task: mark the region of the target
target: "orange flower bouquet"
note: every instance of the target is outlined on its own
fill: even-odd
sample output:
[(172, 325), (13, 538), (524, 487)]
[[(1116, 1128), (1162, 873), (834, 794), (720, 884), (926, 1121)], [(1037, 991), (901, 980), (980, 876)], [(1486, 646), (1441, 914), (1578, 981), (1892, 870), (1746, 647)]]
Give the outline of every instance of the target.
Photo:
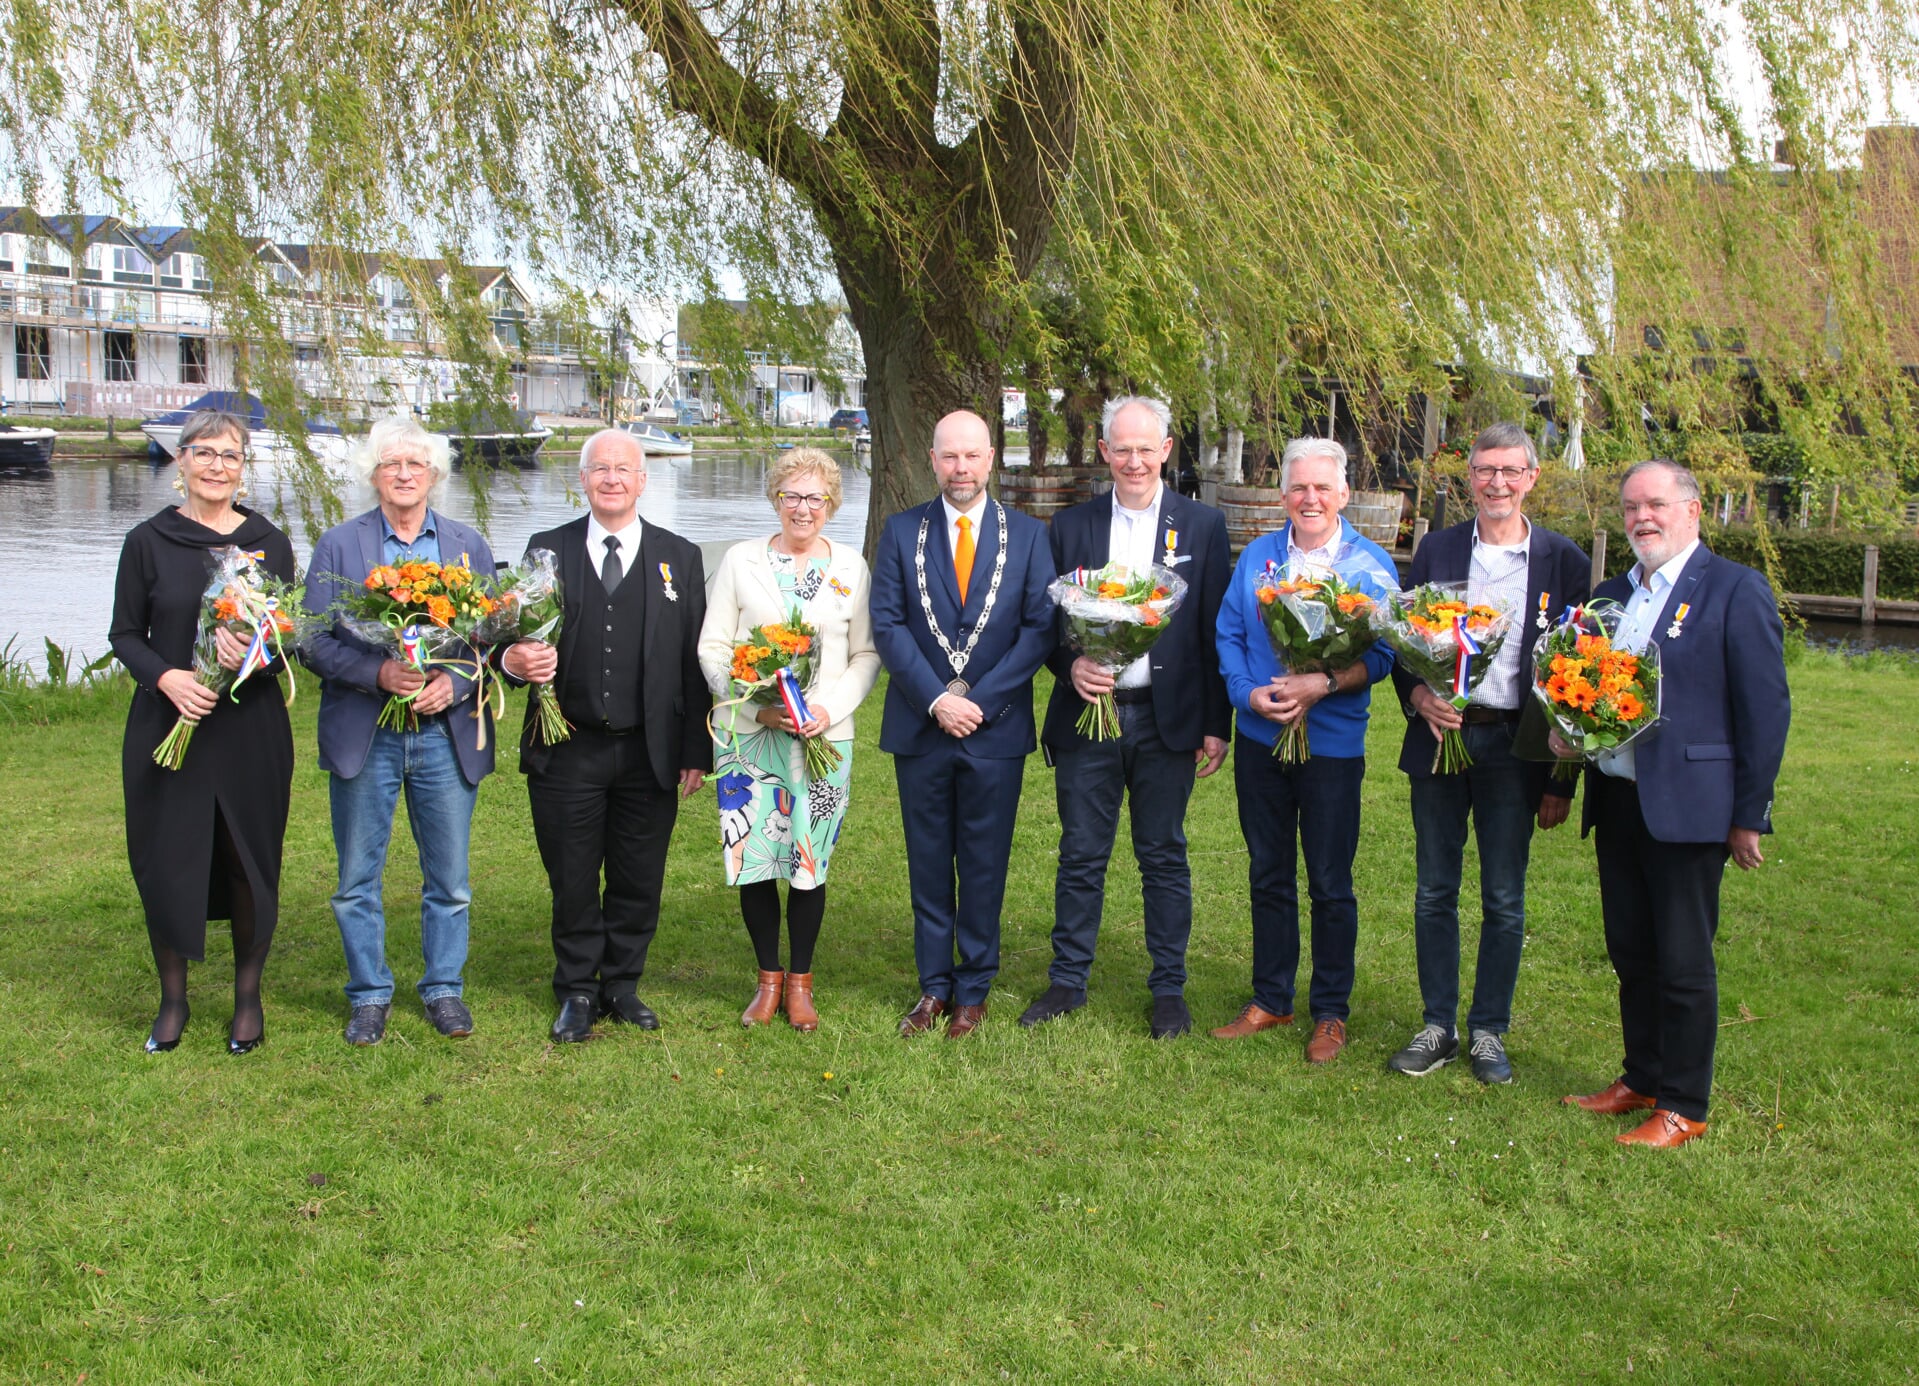
[[(1357, 662), (1379, 637), (1372, 620), (1377, 604), (1373, 596), (1330, 571), (1316, 570), (1281, 577), (1273, 566), (1253, 592), (1278, 663), (1290, 673), (1329, 673)], [(1272, 752), (1283, 764), (1299, 764), (1311, 756), (1306, 717), (1302, 716), (1282, 726)]]
[[(735, 698), (716, 705), (709, 715), (709, 731), (715, 724), (712, 718), (725, 708), (742, 703), (758, 706), (783, 706), (795, 726), (812, 719), (802, 690), (813, 680), (817, 666), (817, 632), (795, 608), (783, 622), (753, 628), (733, 649), (730, 679)], [(822, 735), (800, 738), (807, 778), (821, 779), (842, 762), (841, 753)]]
[[(1462, 710), (1469, 704), (1471, 692), (1479, 686), (1511, 629), (1512, 618), (1500, 609), (1467, 602), (1465, 584), (1427, 583), (1389, 599), (1377, 618), (1382, 640), (1394, 650), (1397, 660), (1441, 698)], [(1442, 735), (1432, 765), (1433, 773), (1457, 773), (1473, 763), (1458, 730)]]
[[(1562, 738), (1587, 758), (1629, 745), (1657, 723), (1661, 709), (1661, 682), (1657, 646), (1650, 646), (1640, 655), (1615, 647), (1614, 638), (1624, 613), (1618, 603), (1602, 602), (1568, 610), (1559, 625), (1538, 641), (1535, 652), (1533, 688)], [(1577, 773), (1574, 761), (1565, 760), (1554, 769), (1564, 779)]]
[[(1110, 563), (1098, 569), (1079, 568), (1056, 579), (1047, 591), (1066, 619), (1066, 638), (1071, 647), (1115, 676), (1153, 648), (1186, 595), (1187, 583), (1170, 569), (1155, 564), (1136, 570), (1123, 563)], [(1121, 732), (1116, 700), (1109, 691), (1088, 704), (1075, 724), (1079, 734), (1095, 741), (1117, 739)]]
[[(474, 715), (482, 719), (480, 745), (485, 745), (484, 719), (488, 711), (484, 679), (485, 661), (473, 650), (483, 623), (492, 615), (497, 602), (467, 566), (464, 554), (459, 565), (417, 560), (374, 567), (361, 583), (344, 582), (336, 616), (347, 631), (370, 646), (391, 652), (397, 660), (425, 676), (437, 667), (459, 668), (481, 682)], [(395, 731), (417, 730), (418, 720), (412, 706), (415, 693), (390, 695), (377, 724)]]
[[(284, 657), (312, 628), (302, 606), (303, 587), (278, 580), (259, 566), (260, 555), (231, 546), (216, 552), (213, 573), (203, 596), (199, 632), (194, 648), (193, 671), (197, 682), (238, 701), (238, 690), (252, 675), (278, 662), (288, 673), (286, 701), (291, 706), (296, 692), (292, 664)], [(182, 716), (152, 754), (156, 764), (177, 771), (183, 763), (197, 723)], [(238, 671), (229, 671), (219, 663), (215, 632), (223, 627), (249, 643), (246, 657)]]

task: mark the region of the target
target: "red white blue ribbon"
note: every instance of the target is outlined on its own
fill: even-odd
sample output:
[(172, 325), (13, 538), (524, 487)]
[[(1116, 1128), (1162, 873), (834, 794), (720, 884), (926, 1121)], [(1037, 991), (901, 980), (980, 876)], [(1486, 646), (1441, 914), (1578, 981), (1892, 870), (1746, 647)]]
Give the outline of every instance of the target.
[(276, 639), (275, 618), (277, 598), (267, 597), (255, 624), (255, 629), (250, 645), (235, 676), (231, 696), (236, 702), (239, 687), (253, 674), (267, 667), (272, 657), (268, 643)]
[(1454, 619), (1454, 630), (1458, 652), (1454, 682), (1455, 696), (1466, 697), (1471, 692), (1470, 674), (1472, 658), (1481, 653), (1482, 647), (1470, 634), (1467, 627), (1467, 617), (1458, 614)]
[(425, 663), (422, 631), (417, 625), (409, 625), (400, 632), (400, 651), (405, 662), (411, 667), (423, 673), (425, 669)]
[(775, 673), (778, 692), (788, 717), (796, 728), (803, 726), (812, 720), (813, 716), (796, 679), (789, 668), (781, 668)]

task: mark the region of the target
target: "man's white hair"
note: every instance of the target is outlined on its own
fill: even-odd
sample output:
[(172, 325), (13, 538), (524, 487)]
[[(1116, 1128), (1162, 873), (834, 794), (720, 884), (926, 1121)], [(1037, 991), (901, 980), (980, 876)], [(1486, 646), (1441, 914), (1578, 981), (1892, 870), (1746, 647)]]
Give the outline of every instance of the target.
[(617, 428), (607, 428), (598, 431), (589, 436), (582, 445), (579, 457), (579, 469), (583, 475), (590, 464), (592, 455), (609, 438), (623, 439), (634, 447), (638, 454), (639, 463), (642, 470), (646, 470), (646, 453), (642, 441), (632, 434)]
[(389, 451), (398, 448), (419, 448), (424, 450), (433, 474), (428, 490), (436, 490), (451, 472), (451, 446), (448, 436), (429, 431), (408, 415), (393, 415), (377, 420), (360, 446), (353, 454), (354, 465), (361, 478), (369, 484)]
[(1289, 441), (1283, 449), (1280, 480), (1282, 491), (1290, 486), (1294, 464), (1303, 458), (1324, 457), (1334, 461), (1338, 465), (1340, 489), (1344, 493), (1351, 491), (1347, 474), (1349, 465), (1348, 453), (1342, 444), (1333, 439), (1318, 437), (1301, 437)]
[(1173, 420), (1171, 408), (1166, 402), (1153, 397), (1130, 395), (1110, 399), (1103, 406), (1100, 424), (1100, 435), (1103, 440), (1109, 440), (1114, 422), (1121, 411), (1129, 407), (1144, 408), (1158, 424), (1161, 442), (1170, 437)]

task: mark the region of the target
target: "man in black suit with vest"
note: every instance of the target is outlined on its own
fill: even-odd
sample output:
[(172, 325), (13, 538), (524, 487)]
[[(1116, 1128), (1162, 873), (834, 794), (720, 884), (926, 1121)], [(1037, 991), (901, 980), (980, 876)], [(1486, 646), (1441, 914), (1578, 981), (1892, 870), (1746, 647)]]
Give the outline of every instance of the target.
[[(1714, 554), (1699, 541), (1700, 491), (1691, 472), (1666, 460), (1633, 465), (1621, 481), (1622, 512), (1637, 563), (1626, 575), (1600, 584), (1593, 596), (1625, 604), (1615, 644), (1635, 652), (1657, 648), (1661, 669), (1660, 721), (1634, 745), (1601, 754), (1587, 772), (1583, 829), (1595, 837), (1606, 945), (1618, 979), (1625, 1057), (1621, 1078), (1599, 1093), (1566, 1097), (1565, 1102), (1605, 1116), (1647, 1111), (1643, 1124), (1616, 1137), (1619, 1142), (1671, 1149), (1705, 1132), (1718, 1025), (1714, 943), (1725, 862), (1749, 871), (1762, 864), (1761, 838), (1772, 831), (1772, 799), (1790, 724), (1790, 698), (1783, 658), (1783, 629), (1774, 595), (1763, 574)], [(1554, 735), (1553, 751), (1566, 756), (1572, 749)]]
[[(1515, 755), (1522, 727), (1543, 756), (1545, 717), (1531, 691), (1533, 645), (1568, 606), (1585, 601), (1590, 585), (1590, 559), (1572, 540), (1528, 521), (1522, 504), (1538, 478), (1537, 450), (1522, 426), (1499, 422), (1478, 433), (1466, 462), (1475, 518), (1426, 536), (1413, 559), (1409, 582), (1465, 583), (1468, 600), (1508, 611), (1514, 624), (1466, 709), (1457, 709), (1396, 663), (1392, 675), (1408, 720), (1399, 767), (1409, 776), (1416, 843), (1415, 947), (1423, 1008), (1422, 1027), (1388, 1063), (1393, 1070), (1417, 1077), (1433, 1072), (1457, 1057), (1460, 945), (1458, 902), (1469, 817), (1476, 832), (1480, 870), (1481, 920), (1472, 1002), (1467, 1017), (1471, 1071), (1483, 1083), (1509, 1083), (1513, 1076), (1505, 1048), (1525, 931), (1525, 887), (1533, 825), (1553, 829), (1568, 817), (1572, 782), (1552, 779), (1550, 765)], [(1436, 774), (1433, 757), (1442, 733), (1458, 728), (1474, 764), (1457, 774)]]
[(503, 654), (502, 669), (516, 681), (555, 684), (562, 712), (574, 728), (570, 738), (550, 747), (534, 739), (535, 717), (529, 712), (520, 752), (538, 845), (553, 897), (554, 990), (561, 1006), (551, 1036), (562, 1043), (585, 1040), (601, 1015), (653, 1030), (660, 1022), (635, 993), (659, 914), (665, 862), (679, 800), (699, 790), (712, 759), (705, 718), (710, 699), (695, 654), (706, 601), (702, 561), (697, 546), (638, 517), (637, 504), (647, 482), (645, 455), (638, 439), (615, 429), (590, 436), (581, 451), (580, 473), (591, 514), (530, 538), (527, 551), (550, 550), (558, 560), (565, 614), (557, 648), (534, 641), (515, 644)]
[[(1224, 516), (1164, 484), (1161, 473), (1172, 449), (1170, 408), (1156, 398), (1122, 397), (1106, 403), (1099, 449), (1114, 478), (1112, 493), (1066, 509), (1051, 518), (1053, 564), (1060, 573), (1118, 562), (1167, 566), (1189, 584), (1184, 602), (1151, 652), (1115, 676), (1061, 642), (1049, 660), (1056, 678), (1041, 737), (1055, 771), (1061, 829), (1049, 987), (1019, 1019), (1028, 1028), (1083, 1007), (1104, 903), (1104, 885), (1122, 802), (1130, 800), (1132, 844), (1141, 875), (1154, 1038), (1187, 1034), (1192, 1022), (1182, 993), (1193, 908), (1183, 820), (1195, 780), (1218, 771), (1227, 753), (1233, 718), (1214, 643), (1218, 609), (1231, 572)], [(1075, 726), (1085, 705), (1110, 690), (1118, 704), (1122, 734), (1116, 741), (1090, 741)]]

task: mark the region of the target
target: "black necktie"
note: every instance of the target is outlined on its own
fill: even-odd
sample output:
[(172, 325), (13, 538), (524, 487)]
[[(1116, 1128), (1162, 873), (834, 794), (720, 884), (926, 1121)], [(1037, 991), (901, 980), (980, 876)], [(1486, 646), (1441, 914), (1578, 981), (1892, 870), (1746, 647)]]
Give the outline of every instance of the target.
[(606, 553), (601, 572), (603, 587), (608, 597), (612, 597), (623, 578), (623, 568), (620, 554), (619, 541), (616, 536), (609, 535), (604, 541)]

